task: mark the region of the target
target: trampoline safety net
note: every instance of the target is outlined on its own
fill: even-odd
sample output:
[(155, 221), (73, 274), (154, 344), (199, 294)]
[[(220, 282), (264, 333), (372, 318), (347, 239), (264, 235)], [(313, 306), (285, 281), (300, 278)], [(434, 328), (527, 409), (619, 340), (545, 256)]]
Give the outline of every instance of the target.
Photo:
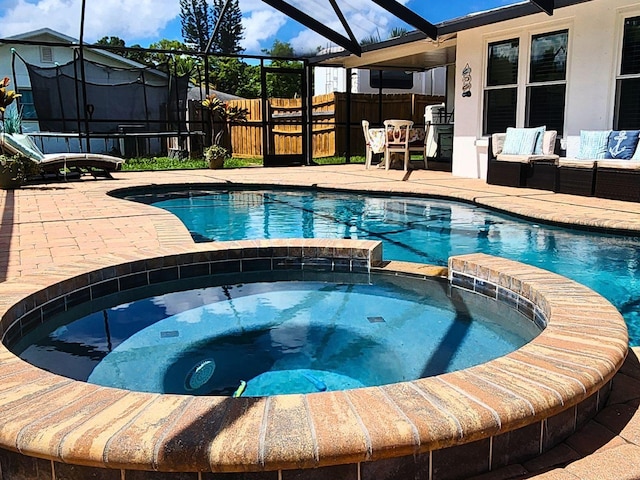
[[(135, 125), (145, 132), (186, 131), (185, 119), (188, 82), (188, 76), (175, 77), (147, 68), (118, 68), (86, 60), (82, 69), (78, 58), (66, 64), (50, 67), (41, 67), (27, 63), (33, 96), (33, 100), (41, 131), (62, 132), (79, 132), (90, 133), (116, 133), (125, 125)], [(86, 81), (82, 86), (83, 70)]]

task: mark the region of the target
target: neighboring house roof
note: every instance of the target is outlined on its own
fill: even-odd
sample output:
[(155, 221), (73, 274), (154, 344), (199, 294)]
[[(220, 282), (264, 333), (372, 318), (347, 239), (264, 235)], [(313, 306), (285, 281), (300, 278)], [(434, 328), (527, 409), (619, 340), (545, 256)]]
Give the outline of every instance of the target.
[[(195, 100), (199, 101), (204, 99), (207, 95), (205, 88), (203, 87), (194, 86), (189, 88), (187, 95), (188, 100)], [(245, 98), (231, 94), (215, 90), (209, 89), (209, 94), (214, 95), (224, 102), (230, 100), (241, 100)]]
[[(79, 45), (79, 40), (48, 28), (39, 29), (7, 37), (3, 39), (3, 43), (10, 43), (9, 40), (24, 41), (35, 41), (59, 43), (66, 43), (70, 45)], [(90, 44), (85, 43), (84, 47), (96, 54), (135, 68), (148, 68), (148, 66), (135, 61), (105, 50), (92, 48)], [(163, 72), (155, 71), (159, 76), (167, 76)]]

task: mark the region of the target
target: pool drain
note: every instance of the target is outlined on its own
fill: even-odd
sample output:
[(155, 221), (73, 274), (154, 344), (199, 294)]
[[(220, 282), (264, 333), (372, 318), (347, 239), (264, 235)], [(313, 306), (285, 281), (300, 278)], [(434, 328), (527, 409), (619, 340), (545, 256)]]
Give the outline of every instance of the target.
[(192, 368), (185, 378), (185, 390), (190, 391), (197, 390), (206, 384), (211, 378), (215, 370), (215, 362), (211, 359), (201, 361)]

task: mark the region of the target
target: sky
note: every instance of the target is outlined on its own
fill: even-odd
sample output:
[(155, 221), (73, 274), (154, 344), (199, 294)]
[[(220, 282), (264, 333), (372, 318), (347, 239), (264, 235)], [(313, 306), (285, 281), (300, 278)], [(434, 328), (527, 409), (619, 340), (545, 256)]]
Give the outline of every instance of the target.
[[(162, 39), (182, 41), (179, 0), (85, 0), (85, 15), (84, 42), (91, 43), (105, 36), (115, 36), (124, 39), (126, 46), (140, 45), (146, 47)], [(241, 44), (247, 54), (262, 54), (265, 49), (270, 49), (276, 39), (290, 44), (296, 53), (303, 54), (331, 46), (329, 41), (302, 26), (260, 0), (238, 0), (243, 17), (244, 37)], [(76, 39), (80, 37), (81, 0), (0, 0), (0, 37), (3, 38), (47, 27)], [(336, 0), (358, 40), (374, 35), (382, 39), (388, 38), (390, 30), (396, 27), (414, 30), (400, 22), (370, 0)], [(523, 0), (398, 0), (433, 24), (476, 12), (516, 3)], [(290, 0), (292, 5), (346, 36), (330, 6), (329, 0)]]

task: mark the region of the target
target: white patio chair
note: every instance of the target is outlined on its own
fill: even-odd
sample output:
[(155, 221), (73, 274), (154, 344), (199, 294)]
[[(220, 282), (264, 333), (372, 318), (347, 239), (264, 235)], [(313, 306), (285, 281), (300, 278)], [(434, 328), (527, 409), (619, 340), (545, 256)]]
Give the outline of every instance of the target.
[(388, 170), (391, 162), (391, 153), (402, 153), (404, 156), (404, 171), (408, 170), (410, 155), (409, 143), (410, 139), (410, 130), (413, 125), (413, 121), (407, 120), (385, 120), (383, 123), (385, 127), (386, 134), (385, 159), (385, 170)]

